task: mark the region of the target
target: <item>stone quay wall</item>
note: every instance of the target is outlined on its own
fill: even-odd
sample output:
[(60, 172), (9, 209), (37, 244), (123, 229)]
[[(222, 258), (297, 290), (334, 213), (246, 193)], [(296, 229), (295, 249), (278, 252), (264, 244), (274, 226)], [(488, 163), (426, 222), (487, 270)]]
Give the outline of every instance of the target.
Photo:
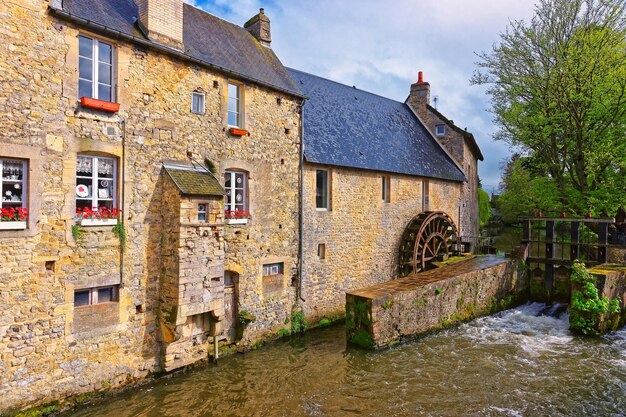
[(406, 338), (445, 328), (455, 324), (499, 311), (525, 302), (529, 295), (529, 281), (522, 261), (489, 256), (490, 257), (476, 257), (456, 262), (436, 269), (377, 285), (349, 292), (346, 297), (346, 325), (349, 341), (366, 348), (381, 348), (398, 342)]
[[(31, 214), (26, 231), (0, 231), (0, 413), (10, 409), (31, 406), (79, 394), (119, 386), (162, 369), (159, 318), (159, 291), (162, 283), (163, 223), (171, 200), (161, 187), (163, 160), (211, 160), (216, 164), (219, 178), (226, 169), (247, 170), (251, 218), (246, 225), (223, 226), (224, 269), (238, 273), (238, 307), (255, 315), (257, 320), (248, 326), (242, 343), (248, 344), (276, 332), (289, 316), (296, 295), (293, 285), (298, 265), (299, 99), (242, 80), (245, 94), (245, 125), (250, 135), (236, 138), (227, 132), (226, 119), (228, 76), (113, 39), (103, 38), (115, 46), (116, 78), (116, 100), (122, 107), (113, 115), (81, 108), (78, 99), (78, 34), (97, 36), (49, 15), (46, 0), (24, 0), (0, 3), (0, 83), (8, 88), (0, 89), (0, 157), (25, 159), (28, 164), (28, 205)], [(114, 227), (75, 227), (76, 166), (78, 153), (112, 157), (117, 161), (117, 195), (127, 233), (123, 257)], [(78, 312), (74, 305), (75, 289), (119, 285), (118, 300), (106, 305), (94, 305)], [(284, 262), (284, 271), (280, 287), (264, 294), (262, 270), (265, 263)], [(201, 116), (190, 112), (191, 91), (203, 91), (206, 96), (206, 112)], [(96, 313), (107, 319), (92, 320)]]
[[(305, 167), (303, 193), (303, 246), (302, 295), (305, 300), (302, 304), (307, 319), (314, 322), (324, 317), (332, 318), (343, 315), (345, 311), (345, 292), (391, 280), (397, 277), (400, 240), (405, 229), (411, 219), (422, 211), (422, 184), (423, 178), (348, 168), (319, 165), (307, 163)], [(430, 211), (440, 210), (447, 212), (458, 225), (459, 199), (462, 183), (430, 179), (429, 184)], [(317, 168), (327, 169), (329, 173), (330, 193), (330, 210), (317, 210), (315, 205), (316, 173)], [(382, 201), (382, 175), (390, 176), (390, 195), (389, 202)], [(325, 255), (323, 259), (318, 256), (318, 244), (325, 244)]]

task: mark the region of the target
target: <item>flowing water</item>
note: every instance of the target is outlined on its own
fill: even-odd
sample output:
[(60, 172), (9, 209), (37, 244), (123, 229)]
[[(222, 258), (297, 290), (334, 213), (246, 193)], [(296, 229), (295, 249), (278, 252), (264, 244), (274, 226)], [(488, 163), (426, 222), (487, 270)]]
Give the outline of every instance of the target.
[(626, 330), (595, 340), (575, 337), (568, 332), (567, 315), (552, 317), (542, 304), (529, 304), (494, 316), (484, 318), (382, 351), (368, 352), (346, 347), (343, 326), (312, 331), (299, 338), (279, 341), (243, 355), (237, 354), (221, 359), (219, 365), (205, 365), (102, 400), (98, 403), (64, 415), (109, 417), (151, 416), (422, 416), (626, 416)]

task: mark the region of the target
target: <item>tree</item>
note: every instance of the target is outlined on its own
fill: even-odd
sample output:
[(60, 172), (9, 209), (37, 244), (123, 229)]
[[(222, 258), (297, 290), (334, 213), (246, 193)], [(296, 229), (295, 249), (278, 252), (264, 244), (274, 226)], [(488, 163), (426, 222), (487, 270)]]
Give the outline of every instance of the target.
[[(582, 215), (589, 209), (595, 214), (605, 211), (614, 213), (619, 205), (626, 203), (626, 95), (626, 16), (624, 2), (620, 0), (541, 0), (530, 23), (513, 20), (491, 52), (479, 54), (478, 69), (472, 78), (472, 84), (487, 84), (496, 124), (499, 129), (495, 139), (503, 140), (522, 151), (531, 167), (514, 164), (515, 183), (526, 175), (533, 192), (555, 194), (542, 197), (534, 195), (527, 205), (556, 200), (554, 210), (567, 210), (574, 214)], [(523, 204), (517, 196), (510, 196), (509, 201), (514, 199)]]

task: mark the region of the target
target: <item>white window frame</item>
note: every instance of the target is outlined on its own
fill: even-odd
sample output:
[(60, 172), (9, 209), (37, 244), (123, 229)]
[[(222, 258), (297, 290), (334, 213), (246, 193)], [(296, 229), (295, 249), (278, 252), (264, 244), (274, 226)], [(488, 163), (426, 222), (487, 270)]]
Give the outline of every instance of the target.
[(435, 130), (436, 136), (444, 136), (446, 132), (446, 126), (443, 124), (439, 124), (435, 126)]
[(267, 277), (268, 276), (284, 275), (284, 263), (282, 262), (278, 262), (276, 263), (264, 264), (263, 267), (263, 276)]
[[(316, 169), (315, 186), (315, 204), (316, 210), (321, 211), (330, 211), (330, 170), (318, 168)], [(326, 198), (322, 207), (318, 206), (317, 198), (317, 194), (318, 184), (317, 182), (318, 172), (326, 172), (325, 180), (323, 186), (326, 191)]]
[[(206, 104), (206, 96), (204, 93), (196, 92), (192, 92), (191, 97), (191, 102), (190, 109), (192, 113), (201, 115), (205, 114)], [(194, 97), (197, 97), (196, 96), (201, 98), (201, 108), (197, 112), (194, 108)]]
[[(87, 307), (99, 304), (114, 302), (116, 303), (119, 302), (119, 285), (115, 285), (111, 286), (97, 287), (88, 288), (74, 289), (74, 294), (78, 292), (89, 292), (89, 299), (88, 304), (77, 306), (75, 305), (75, 294), (73, 304), (74, 304), (75, 308)], [(99, 302), (98, 297), (98, 291), (104, 289), (109, 289), (109, 288), (113, 290), (112, 296), (112, 300), (109, 301)]]
[[(229, 127), (244, 128), (243, 117), (243, 85), (233, 82), (229, 82), (227, 86), (227, 122)], [(234, 125), (230, 123), (230, 115), (235, 113), (236, 123)], [(236, 87), (236, 96), (234, 97), (231, 96), (230, 91), (231, 86)], [(235, 102), (235, 111), (230, 111), (230, 106), (231, 100)]]
[(243, 174), (243, 203), (238, 203), (244, 207), (240, 210), (248, 210), (248, 173), (245, 171), (227, 170), (223, 172), (226, 179), (226, 175), (230, 175), (230, 187), (226, 187), (226, 181), (224, 181), (224, 188), (226, 189), (226, 193), (231, 192), (231, 196), (230, 203), (224, 203), (224, 211), (233, 210), (237, 210), (237, 204), (234, 197), (235, 195), (235, 190), (237, 189), (235, 179), (236, 174)]
[[(206, 203), (198, 203), (198, 208), (197, 221), (200, 222), (206, 222), (208, 221), (207, 212), (207, 208), (208, 204)], [(204, 219), (201, 219), (201, 215), (203, 214), (204, 215)]]
[[(79, 42), (78, 62), (80, 67), (80, 62), (81, 58), (92, 59), (92, 81), (80, 77), (80, 70), (78, 71), (79, 77), (79, 85), (81, 80), (93, 83), (92, 84), (92, 90), (90, 98), (106, 101), (115, 102), (116, 98), (115, 83), (115, 70), (116, 66), (115, 57), (115, 48), (113, 44), (109, 42), (105, 42), (93, 37), (87, 36), (82, 34), (78, 36)], [(110, 77), (112, 82), (109, 84), (100, 83), (99, 78), (99, 70), (100, 44), (108, 45), (111, 49), (111, 64), (110, 62), (111, 72)], [(80, 38), (88, 39), (93, 42), (92, 52), (92, 56), (90, 57), (80, 55)], [(104, 99), (99, 97), (98, 88), (98, 84), (109, 86), (111, 90), (111, 95), (110, 100)], [(80, 85), (78, 91), (80, 100)]]
[[(27, 189), (28, 183), (27, 179), (28, 175), (28, 161), (17, 158), (0, 157), (0, 190), (1, 194), (0, 199), (0, 208), (27, 208), (28, 196), (28, 191)], [(21, 201), (5, 201), (6, 196), (4, 191), (5, 185), (19, 185), (21, 188)], [(12, 164), (17, 163), (21, 163), (22, 175), (22, 179), (13, 179), (4, 175), (4, 168), (10, 163)]]
[[(86, 154), (77, 154), (77, 164), (79, 158), (92, 158), (92, 177), (84, 176), (79, 176), (77, 171), (75, 171), (75, 178), (90, 179), (92, 180), (92, 193), (91, 198), (81, 198), (75, 195), (75, 201), (81, 200), (86, 201), (91, 200), (92, 204), (90, 208), (99, 207), (98, 200), (103, 201), (112, 201), (112, 208), (119, 208), (117, 204), (117, 189), (118, 185), (117, 162), (116, 158), (112, 157), (95, 156)], [(109, 180), (113, 181), (113, 187), (112, 196), (109, 198), (99, 198), (98, 193), (98, 182), (100, 178), (98, 175), (98, 163), (103, 160), (113, 161), (113, 171), (112, 178), (102, 178), (102, 180)]]
[(318, 243), (317, 253), (318, 259), (325, 259), (326, 257), (326, 244), (324, 243)]

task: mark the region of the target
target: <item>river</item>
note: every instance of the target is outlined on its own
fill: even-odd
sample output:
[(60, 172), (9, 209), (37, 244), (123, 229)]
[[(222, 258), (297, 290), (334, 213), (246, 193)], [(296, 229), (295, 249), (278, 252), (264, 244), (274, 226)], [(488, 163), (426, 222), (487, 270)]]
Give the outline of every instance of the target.
[(311, 331), (300, 337), (270, 343), (245, 355), (235, 354), (221, 359), (218, 365), (206, 364), (103, 399), (97, 403), (66, 413), (63, 417), (203, 416), (476, 416), (626, 416), (626, 330), (595, 340), (575, 337), (569, 333), (566, 313), (558, 318), (540, 315), (545, 306), (538, 304), (528, 304), (523, 306), (377, 352), (369, 352), (347, 347), (343, 327), (337, 326)]

